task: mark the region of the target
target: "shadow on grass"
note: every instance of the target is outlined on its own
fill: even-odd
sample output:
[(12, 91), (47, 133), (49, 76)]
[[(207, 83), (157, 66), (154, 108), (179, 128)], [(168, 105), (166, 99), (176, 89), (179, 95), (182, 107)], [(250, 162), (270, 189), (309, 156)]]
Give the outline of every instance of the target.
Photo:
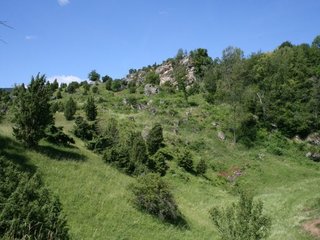
[(72, 151), (68, 151), (60, 148), (61, 149), (51, 146), (47, 145), (45, 146), (39, 146), (35, 149), (37, 152), (47, 156), (48, 157), (52, 159), (62, 161), (62, 160), (79, 161), (85, 161), (86, 159), (87, 158), (83, 155)]
[(8, 137), (0, 136), (0, 156), (3, 156), (14, 163), (20, 167), (23, 171), (31, 173), (35, 173), (37, 168), (36, 167), (36, 166), (30, 164), (28, 159), (25, 155), (25, 149), (22, 144)]

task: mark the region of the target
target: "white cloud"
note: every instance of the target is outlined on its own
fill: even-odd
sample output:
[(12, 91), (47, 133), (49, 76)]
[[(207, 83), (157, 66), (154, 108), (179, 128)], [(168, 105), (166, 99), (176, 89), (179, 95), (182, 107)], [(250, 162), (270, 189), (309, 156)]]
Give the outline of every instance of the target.
[(58, 3), (60, 6), (64, 6), (70, 3), (70, 0), (58, 0)]
[(25, 35), (25, 40), (30, 41), (37, 39), (37, 36), (31, 35), (27, 35), (26, 37)]
[(79, 82), (83, 81), (82, 79), (76, 76), (71, 75), (65, 76), (67, 75), (55, 75), (57, 76), (52, 76), (46, 79), (48, 80), (48, 81), (52, 83), (56, 78), (59, 84), (64, 83), (70, 84), (69, 83), (74, 81)]

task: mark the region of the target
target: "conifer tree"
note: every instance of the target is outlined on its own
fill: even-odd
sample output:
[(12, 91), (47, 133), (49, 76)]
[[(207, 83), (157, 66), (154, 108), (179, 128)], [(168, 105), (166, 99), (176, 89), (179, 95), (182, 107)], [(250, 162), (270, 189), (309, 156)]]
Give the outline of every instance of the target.
[(74, 115), (76, 112), (76, 103), (71, 96), (66, 103), (64, 109), (64, 115), (67, 121), (68, 120), (72, 120)]
[(13, 133), (16, 138), (21, 141), (29, 147), (34, 147), (38, 145), (39, 140), (45, 136), (45, 130), (48, 125), (54, 122), (53, 116), (51, 111), (49, 102), (51, 94), (51, 89), (46, 83), (46, 79), (45, 75), (38, 74), (36, 77), (32, 77), (30, 85), (26, 88), (23, 86), (19, 87), (22, 88), (19, 90), (14, 103), (14, 120)]
[(90, 121), (94, 121), (96, 119), (97, 113), (97, 108), (95, 104), (94, 98), (93, 97), (89, 97), (85, 106), (85, 112), (88, 120)]
[(156, 153), (161, 146), (163, 141), (163, 131), (162, 126), (158, 123), (154, 125), (154, 126), (150, 131), (148, 135), (146, 140), (147, 144), (148, 152), (152, 155)]

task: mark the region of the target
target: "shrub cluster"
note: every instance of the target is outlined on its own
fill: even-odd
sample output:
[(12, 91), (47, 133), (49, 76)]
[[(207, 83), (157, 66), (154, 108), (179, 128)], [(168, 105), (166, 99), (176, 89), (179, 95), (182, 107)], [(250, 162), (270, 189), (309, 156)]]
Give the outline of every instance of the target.
[(50, 194), (47, 188), (45, 188), (39, 176), (36, 174), (32, 176), (21, 171), (12, 163), (3, 157), (0, 157), (0, 238), (9, 239), (69, 239), (68, 230), (65, 217), (61, 212), (61, 205), (58, 199)]

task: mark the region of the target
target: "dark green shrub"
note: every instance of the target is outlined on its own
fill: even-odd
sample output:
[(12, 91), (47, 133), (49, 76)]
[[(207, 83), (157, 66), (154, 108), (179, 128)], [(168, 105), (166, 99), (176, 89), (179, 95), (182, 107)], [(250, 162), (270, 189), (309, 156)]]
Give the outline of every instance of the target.
[(270, 229), (271, 225), (271, 219), (263, 214), (263, 204), (261, 201), (255, 202), (253, 201), (253, 197), (245, 193), (241, 193), (239, 202), (232, 204), (232, 206), (223, 209), (213, 208), (210, 212), (211, 217), (220, 234), (222, 240), (228, 240), (233, 239), (244, 240), (242, 239), (251, 240), (258, 240), (267, 238), (269, 234)]
[(76, 112), (77, 108), (76, 103), (73, 99), (74, 98), (70, 97), (65, 104), (64, 111), (64, 115), (67, 121), (68, 120), (72, 120), (74, 115)]
[(93, 97), (89, 97), (87, 100), (87, 102), (84, 108), (86, 115), (88, 120), (91, 121), (95, 120), (97, 115), (97, 108), (95, 104), (94, 98)]
[(62, 131), (63, 127), (57, 127), (53, 125), (49, 125), (51, 126), (48, 126), (45, 132), (46, 134), (46, 140), (50, 142), (55, 144), (68, 145), (72, 143), (73, 144), (75, 143), (74, 139), (71, 137), (70, 137)]
[(80, 86), (81, 85), (77, 82), (73, 81), (74, 82), (69, 83), (66, 89), (64, 90), (67, 92), (71, 94), (75, 92)]
[(151, 159), (149, 159), (148, 166), (151, 171), (158, 173), (162, 176), (164, 176), (169, 167), (168, 166), (166, 163), (167, 158), (166, 157), (161, 151), (158, 151), (157, 153), (153, 155)]
[(92, 140), (93, 137), (96, 131), (95, 130), (95, 124), (90, 124), (80, 116), (76, 118), (74, 127), (73, 131), (75, 135), (76, 136), (81, 139), (84, 140)]
[(32, 176), (22, 172), (14, 165), (9, 161), (1, 157), (0, 158), (0, 238), (9, 239), (69, 239), (68, 230), (65, 217), (61, 214), (61, 205), (58, 199), (52, 196), (50, 192), (44, 186), (39, 176), (36, 174)]
[(98, 93), (98, 86), (96, 85), (94, 85), (91, 90), (93, 91), (91, 92), (95, 94)]
[(178, 166), (182, 167), (184, 169), (188, 172), (193, 172), (193, 161), (192, 157), (191, 152), (187, 150), (184, 150), (179, 154), (178, 159)]
[(144, 176), (142, 176), (137, 179), (137, 183), (131, 185), (130, 189), (132, 190), (133, 194), (133, 202), (136, 207), (153, 215), (157, 217), (162, 220), (167, 221), (171, 223), (177, 223), (181, 218), (181, 214), (176, 203), (168, 185), (158, 174), (151, 173)]
[(150, 131), (147, 137), (146, 141), (149, 154), (152, 155), (156, 153), (160, 148), (162, 146), (163, 140), (163, 130), (161, 124), (158, 123), (154, 125), (154, 126)]
[(136, 93), (136, 85), (135, 81), (131, 81), (131, 83), (130, 81), (128, 85), (129, 93)]
[(202, 158), (196, 166), (196, 171), (198, 175), (204, 175), (206, 172), (208, 167), (207, 166), (206, 162), (205, 162)]

